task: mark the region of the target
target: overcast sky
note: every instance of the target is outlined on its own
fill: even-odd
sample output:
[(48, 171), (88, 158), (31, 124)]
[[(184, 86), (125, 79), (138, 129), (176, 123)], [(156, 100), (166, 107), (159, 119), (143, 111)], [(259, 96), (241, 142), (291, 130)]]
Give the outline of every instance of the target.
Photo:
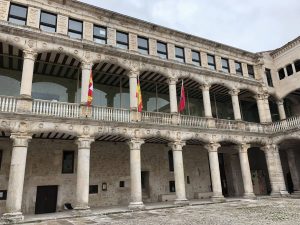
[(181, 31), (246, 50), (254, 52), (275, 49), (290, 41), (300, 35), (300, 0), (81, 0), (81, 1), (127, 15)]

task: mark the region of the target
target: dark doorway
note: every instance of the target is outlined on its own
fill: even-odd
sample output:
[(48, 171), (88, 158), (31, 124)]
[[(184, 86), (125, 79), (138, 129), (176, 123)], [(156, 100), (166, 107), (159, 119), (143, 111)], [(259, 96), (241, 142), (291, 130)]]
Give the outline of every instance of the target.
[(225, 197), (228, 197), (228, 189), (226, 177), (225, 170), (224, 157), (223, 153), (219, 153), (218, 155), (219, 161), (220, 173), (222, 189), (222, 192)]
[(56, 212), (57, 200), (58, 186), (38, 186), (37, 189), (36, 201), (35, 210), (35, 214), (39, 214), (50, 213)]
[(141, 174), (141, 178), (142, 188), (143, 198), (149, 198), (150, 196), (149, 180), (149, 171), (142, 171)]

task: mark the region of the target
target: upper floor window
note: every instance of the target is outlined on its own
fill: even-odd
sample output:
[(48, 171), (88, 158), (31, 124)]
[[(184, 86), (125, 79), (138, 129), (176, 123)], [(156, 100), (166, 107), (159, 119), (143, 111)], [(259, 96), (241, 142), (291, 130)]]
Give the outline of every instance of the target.
[(19, 25), (26, 25), (27, 15), (27, 7), (21, 5), (13, 4), (12, 4), (11, 3), (8, 17), (8, 21)]
[(117, 31), (116, 39), (117, 47), (124, 49), (128, 49), (129, 47), (129, 42), (128, 33), (124, 33), (124, 32)]
[(236, 61), (235, 63), (236, 73), (236, 74), (241, 75), (243, 75), (242, 67), (241, 63)]
[(57, 15), (55, 14), (50, 13), (42, 11), (41, 13), (40, 24), (40, 29), (47, 32), (56, 32), (57, 20)]
[(293, 69), (291, 64), (290, 64), (286, 66), (287, 74), (289, 76), (293, 74)]
[(208, 54), (207, 56), (208, 66), (210, 69), (215, 70), (216, 70), (215, 56), (213, 55)]
[(164, 59), (167, 59), (168, 55), (167, 57), (167, 44), (162, 42), (157, 42), (157, 52), (158, 56)]
[(145, 54), (149, 54), (149, 42), (147, 38), (142, 37), (138, 37), (138, 49), (140, 53)]
[(282, 68), (278, 70), (279, 79), (281, 80), (285, 78), (285, 72), (283, 68)]
[(296, 72), (299, 72), (300, 70), (300, 60), (296, 60), (294, 63)]
[(75, 20), (73, 19), (69, 19), (69, 25), (68, 34), (71, 38), (82, 39), (83, 29), (83, 25), (82, 21)]
[(93, 36), (94, 42), (102, 44), (106, 44), (107, 38), (107, 31), (105, 27), (101, 27), (101, 26), (94, 25), (94, 27), (93, 32), (94, 32)]
[(184, 55), (184, 49), (181, 47), (175, 46), (175, 59), (180, 62), (185, 62)]
[(265, 68), (265, 73), (267, 81), (269, 87), (273, 87), (273, 83), (271, 74), (271, 70), (267, 68)]
[(255, 78), (254, 68), (253, 65), (247, 65), (248, 74), (250, 78)]
[(201, 66), (201, 64), (200, 53), (197, 51), (192, 50), (192, 60), (193, 64), (198, 65), (196, 66)]
[(229, 67), (229, 63), (228, 59), (225, 58), (221, 58), (222, 67), (222, 71), (226, 73), (229, 73), (230, 71)]

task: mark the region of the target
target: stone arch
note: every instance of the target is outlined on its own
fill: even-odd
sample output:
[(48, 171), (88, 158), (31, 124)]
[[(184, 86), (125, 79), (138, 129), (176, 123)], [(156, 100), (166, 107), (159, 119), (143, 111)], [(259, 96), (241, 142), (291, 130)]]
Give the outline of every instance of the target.
[(96, 64), (102, 63), (106, 63), (113, 64), (120, 66), (122, 68), (123, 68), (129, 72), (135, 70), (133, 63), (127, 60), (123, 60), (116, 57), (103, 55), (101, 55), (97, 58), (90, 59), (93, 66)]
[(291, 134), (285, 135), (283, 135), (279, 136), (275, 138), (273, 138), (273, 143), (278, 145), (279, 144), (284, 141), (291, 140), (299, 140), (300, 142), (300, 132), (298, 131)]
[(211, 137), (206, 134), (190, 133), (186, 133), (182, 139), (182, 141), (188, 142), (190, 140), (201, 142), (207, 144), (211, 142)]
[(300, 83), (298, 82), (297, 81), (294, 85), (296, 86), (294, 87), (291, 89), (289, 89), (282, 92), (284, 93), (280, 94), (282, 95), (278, 97), (281, 99), (284, 99), (285, 98), (290, 94), (300, 89)]
[(231, 90), (236, 89), (233, 85), (227, 82), (222, 81), (218, 80), (213, 80), (207, 83), (212, 86), (214, 85), (218, 85), (222, 86), (226, 88), (230, 91)]
[(23, 51), (28, 48), (26, 45), (27, 40), (17, 36), (6, 36), (8, 35), (3, 33), (1, 34), (0, 35), (0, 42), (2, 42), (16, 47)]
[(215, 138), (214, 141), (218, 143), (225, 142), (229, 142), (236, 145), (240, 145), (244, 143), (242, 139), (242, 137), (238, 136), (219, 136)]
[(142, 131), (140, 135), (139, 136), (140, 138), (145, 140), (150, 139), (158, 139), (163, 140), (166, 142), (164, 143), (170, 142), (174, 142), (179, 139), (175, 137), (174, 136), (176, 135), (169, 131), (163, 130), (155, 130), (151, 129)]
[(146, 71), (153, 72), (161, 75), (167, 79), (169, 79), (173, 77), (170, 75), (170, 71), (168, 69), (161, 67), (156, 66), (149, 64), (142, 64), (140, 65), (139, 66), (139, 72), (140, 74)]

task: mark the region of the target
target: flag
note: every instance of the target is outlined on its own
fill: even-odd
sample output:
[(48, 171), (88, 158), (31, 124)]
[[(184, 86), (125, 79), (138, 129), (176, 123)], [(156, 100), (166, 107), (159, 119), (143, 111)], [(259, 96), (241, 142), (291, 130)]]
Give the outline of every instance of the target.
[(183, 111), (185, 109), (186, 101), (185, 92), (183, 82), (182, 80), (181, 92), (179, 105), (178, 109), (179, 113)]
[(91, 106), (93, 98), (93, 82), (92, 69), (90, 75), (89, 84), (88, 93), (87, 106)]
[(143, 106), (142, 99), (142, 95), (141, 91), (140, 82), (139, 78), (137, 78), (137, 87), (136, 92), (137, 104), (137, 108), (138, 112), (142, 112)]

